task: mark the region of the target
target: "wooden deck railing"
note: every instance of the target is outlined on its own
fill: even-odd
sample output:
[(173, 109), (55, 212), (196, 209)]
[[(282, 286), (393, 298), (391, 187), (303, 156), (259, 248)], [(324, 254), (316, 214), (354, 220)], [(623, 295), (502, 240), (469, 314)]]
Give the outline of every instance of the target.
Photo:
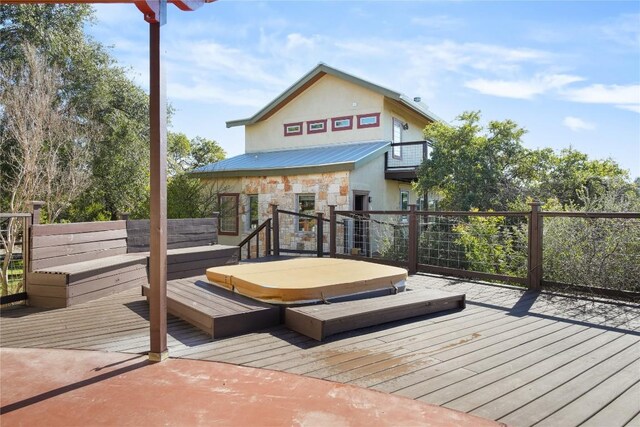
[[(568, 287), (610, 297), (640, 298), (640, 213), (584, 212), (543, 212), (540, 203), (533, 202), (530, 211), (514, 212), (467, 212), (417, 211), (413, 204), (408, 211), (339, 211), (330, 206), (329, 256), (362, 259), (406, 267), (411, 274), (419, 271), (468, 278), (515, 283), (533, 290), (556, 287)], [(587, 254), (602, 264), (599, 268), (606, 273), (606, 263), (618, 257), (616, 266), (618, 274), (623, 268), (622, 279), (616, 279), (618, 284), (594, 286), (587, 283), (556, 281), (545, 272), (544, 265), (557, 255), (548, 244), (545, 257), (544, 222), (553, 218), (571, 218), (595, 221), (600, 220), (623, 221), (619, 233), (608, 238), (615, 241), (599, 253)], [(601, 227), (590, 235), (594, 252), (605, 243), (596, 240), (603, 239)], [(351, 221), (350, 230), (340, 223), (339, 216)], [(366, 251), (348, 251), (353, 246), (368, 247)], [(566, 241), (566, 251), (571, 251), (572, 242)], [(622, 242), (620, 235), (633, 234)], [(357, 227), (357, 222), (367, 222), (366, 226)]]
[(260, 233), (264, 231), (264, 248), (265, 256), (271, 255), (271, 218), (268, 218), (252, 232), (238, 245), (240, 249), (239, 254), (240, 259), (242, 259), (242, 252), (245, 245), (247, 250), (245, 259), (252, 259), (252, 248), (251, 243), (254, 238), (255, 240), (255, 258), (260, 258)]

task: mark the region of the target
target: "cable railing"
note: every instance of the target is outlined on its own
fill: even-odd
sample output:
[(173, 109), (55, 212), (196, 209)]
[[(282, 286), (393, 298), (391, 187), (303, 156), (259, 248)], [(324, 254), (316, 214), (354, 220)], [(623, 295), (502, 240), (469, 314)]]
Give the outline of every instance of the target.
[(410, 211), (338, 211), (330, 206), (330, 256), (362, 259), (406, 267), (410, 273), (421, 272), (517, 284), (536, 290), (547, 288), (578, 291), (619, 298), (640, 299), (640, 213), (584, 212), (542, 212), (540, 203), (531, 203), (531, 210), (518, 212), (467, 212), (417, 211), (415, 206), (410, 206)]

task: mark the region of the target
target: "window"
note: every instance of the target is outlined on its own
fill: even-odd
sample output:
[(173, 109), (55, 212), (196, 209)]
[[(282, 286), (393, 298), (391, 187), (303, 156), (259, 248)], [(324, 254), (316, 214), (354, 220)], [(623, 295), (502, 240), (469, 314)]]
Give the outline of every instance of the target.
[[(402, 135), (403, 125), (401, 121), (395, 118), (393, 120), (393, 126), (392, 143), (397, 144), (402, 142)], [(394, 145), (392, 148), (392, 157), (395, 159), (402, 159), (402, 146), (398, 145)]]
[(251, 231), (257, 228), (259, 224), (258, 211), (258, 195), (248, 195), (248, 226)]
[[(408, 211), (409, 209), (409, 191), (407, 190), (401, 190), (400, 193), (400, 210), (404, 211)], [(404, 215), (400, 216), (400, 221), (406, 223), (408, 220), (408, 216)]]
[[(315, 194), (298, 194), (297, 197), (297, 212), (302, 214), (311, 215), (315, 215)], [(298, 231), (313, 231), (316, 223), (315, 219), (303, 217), (298, 217)]]
[(219, 209), (219, 221), (218, 226), (220, 235), (231, 235), (238, 236), (238, 205), (239, 195), (237, 194), (223, 193), (218, 195)]
[(353, 128), (353, 124), (352, 120), (353, 116), (346, 116), (342, 117), (338, 117), (332, 118), (332, 131), (336, 131), (349, 130)]
[(409, 191), (407, 190), (401, 190), (400, 193), (400, 210), (407, 211), (409, 210)]
[(302, 122), (296, 122), (298, 123), (294, 123), (284, 124), (284, 136), (289, 136), (302, 135), (303, 133), (303, 126)]
[(320, 120), (310, 121), (307, 122), (307, 134), (319, 133), (326, 132), (326, 124), (327, 120), (325, 118), (324, 120)]
[(373, 113), (371, 114), (358, 115), (357, 117), (358, 125), (357, 123), (358, 128), (378, 127), (379, 123), (380, 113)]

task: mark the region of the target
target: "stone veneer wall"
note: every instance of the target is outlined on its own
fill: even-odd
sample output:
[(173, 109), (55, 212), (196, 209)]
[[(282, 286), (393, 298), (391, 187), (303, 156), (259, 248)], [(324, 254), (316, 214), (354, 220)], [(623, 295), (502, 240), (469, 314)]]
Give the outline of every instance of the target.
[[(246, 235), (248, 217), (247, 213), (248, 205), (247, 195), (258, 194), (259, 223), (261, 223), (271, 216), (271, 205), (276, 203), (281, 210), (297, 211), (295, 204), (297, 194), (315, 194), (315, 212), (324, 212), (325, 218), (329, 219), (329, 205), (336, 205), (337, 210), (349, 210), (351, 206), (351, 197), (349, 185), (349, 171), (328, 173), (286, 176), (243, 177), (241, 185), (243, 193), (240, 202), (240, 225), (242, 233)], [(280, 218), (280, 247), (297, 250), (316, 250), (316, 231), (304, 232), (297, 231), (296, 224), (293, 216), (282, 214)], [(324, 227), (324, 250), (328, 252), (329, 224), (325, 222)]]

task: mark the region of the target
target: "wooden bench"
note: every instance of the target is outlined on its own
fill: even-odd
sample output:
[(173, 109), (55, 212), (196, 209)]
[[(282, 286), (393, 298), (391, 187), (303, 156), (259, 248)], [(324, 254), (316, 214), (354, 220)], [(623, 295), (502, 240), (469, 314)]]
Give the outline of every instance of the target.
[[(224, 265), (237, 264), (239, 260), (239, 247), (233, 246), (217, 245), (217, 218), (199, 218), (197, 219), (169, 219), (167, 225), (167, 280), (203, 275), (206, 268)], [(128, 220), (126, 225), (128, 240), (127, 246), (129, 252), (149, 256), (149, 220)]]
[(422, 289), (420, 290), (410, 290), (393, 295), (383, 296), (374, 298), (298, 307), (290, 307), (285, 309), (285, 324), (288, 328), (317, 340), (321, 341), (328, 336), (339, 333), (366, 327), (452, 309), (461, 309), (465, 307), (465, 294), (458, 294), (432, 289)]
[[(31, 229), (30, 272), (27, 276), (27, 292), (29, 303), (34, 306), (52, 308), (64, 307), (99, 298), (148, 283), (149, 243), (149, 220), (144, 220), (59, 224), (33, 225)], [(238, 263), (239, 247), (216, 245), (217, 237), (217, 218), (202, 219), (168, 220), (167, 280), (203, 274), (207, 267)]]
[[(167, 312), (179, 317), (211, 335), (212, 338), (217, 338), (237, 335), (280, 324), (280, 309), (276, 307), (236, 294), (209, 284), (205, 275), (186, 279), (172, 280), (167, 283)], [(143, 287), (143, 295), (148, 295), (149, 287), (146, 283)]]
[(102, 222), (38, 225), (33, 225), (31, 229), (31, 238), (30, 263), (32, 272), (27, 274), (27, 293), (30, 304), (34, 306), (55, 308), (64, 307), (98, 298), (139, 286), (147, 282), (147, 261), (145, 256), (127, 253), (127, 233), (125, 221), (108, 221)]

